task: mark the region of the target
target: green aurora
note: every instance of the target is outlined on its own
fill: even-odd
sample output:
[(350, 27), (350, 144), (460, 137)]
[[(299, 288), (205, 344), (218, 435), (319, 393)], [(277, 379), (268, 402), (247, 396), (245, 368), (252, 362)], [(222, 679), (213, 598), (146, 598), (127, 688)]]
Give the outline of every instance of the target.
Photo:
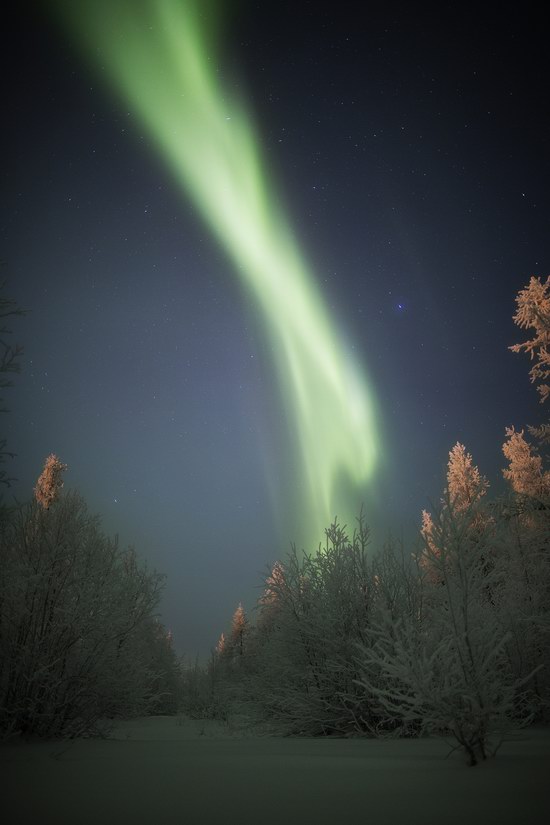
[(339, 521), (353, 524), (359, 502), (365, 499), (381, 448), (372, 389), (368, 387), (363, 367), (354, 362), (327, 308), (288, 223), (281, 197), (269, 177), (260, 149), (260, 141), (244, 101), (222, 86), (216, 67), (218, 59), (214, 33), (220, 22), (200, 0), (58, 0), (64, 24), (112, 87), (138, 115), (181, 188), (187, 193), (228, 255), (246, 291), (259, 307), (262, 332), (266, 335), (296, 448), (297, 464), (292, 471), (292, 505), (300, 515), (300, 524), (290, 525), (308, 547), (317, 546), (328, 523), (338, 514)]

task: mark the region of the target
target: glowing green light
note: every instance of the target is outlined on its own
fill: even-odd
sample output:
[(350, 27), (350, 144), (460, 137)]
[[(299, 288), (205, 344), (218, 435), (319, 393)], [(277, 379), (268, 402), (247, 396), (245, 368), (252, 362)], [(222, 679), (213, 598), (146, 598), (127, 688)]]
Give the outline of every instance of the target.
[(353, 518), (355, 504), (344, 501), (338, 481), (347, 476), (356, 488), (363, 486), (373, 471), (377, 451), (372, 401), (361, 374), (349, 358), (289, 228), (278, 193), (269, 179), (260, 152), (260, 143), (244, 103), (220, 83), (201, 0), (61, 0), (66, 19), (113, 85), (140, 117), (181, 186), (187, 191), (235, 265), (236, 271), (261, 308), (263, 324), (274, 354), (281, 390), (295, 428), (304, 476), (295, 486), (302, 489), (301, 511), (308, 524), (302, 535), (319, 540), (325, 527), (337, 513), (341, 521)]

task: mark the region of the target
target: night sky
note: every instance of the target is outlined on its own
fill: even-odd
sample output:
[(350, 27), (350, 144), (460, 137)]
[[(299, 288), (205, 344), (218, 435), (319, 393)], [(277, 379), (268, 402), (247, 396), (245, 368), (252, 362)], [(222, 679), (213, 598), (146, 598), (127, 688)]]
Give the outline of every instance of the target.
[[(550, 118), (545, 27), (530, 5), (498, 5), (498, 15), (470, 17), (458, 5), (440, 5), (437, 16), (389, 4), (367, 4), (311, 2), (258, 3), (242, 0), (220, 17), (219, 50), (211, 55), (224, 85), (245, 98), (260, 137), (260, 150), (286, 205), (289, 221), (345, 344), (367, 377), (380, 414), (380, 460), (364, 498), (377, 545), (392, 531), (411, 535), (442, 492), (448, 451), (460, 440), (497, 492), (502, 489), (504, 427), (541, 423), (545, 412), (528, 380), (529, 360), (506, 349), (526, 335), (513, 325), (514, 297), (532, 276), (550, 273)], [(6, 395), (9, 412), (1, 427), (17, 457), (7, 468), (18, 480), (8, 493), (28, 499), (46, 456), (53, 451), (69, 466), (65, 487), (78, 488), (106, 527), (168, 575), (162, 614), (180, 652), (207, 654), (240, 601), (251, 611), (259, 592), (260, 574), (299, 538), (293, 477), (296, 456), (257, 309), (235, 276), (234, 267), (182, 190), (129, 105), (116, 96), (53, 18), (33, 5), (13, 13), (5, 34), (1, 246), (6, 293), (31, 313), (11, 325), (25, 350), (21, 374)]]

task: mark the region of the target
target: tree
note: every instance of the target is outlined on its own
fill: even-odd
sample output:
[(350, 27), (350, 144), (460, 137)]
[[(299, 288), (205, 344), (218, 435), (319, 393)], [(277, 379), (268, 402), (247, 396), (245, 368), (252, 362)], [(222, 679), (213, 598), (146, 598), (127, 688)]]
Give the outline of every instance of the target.
[(535, 719), (546, 720), (550, 711), (550, 594), (550, 498), (535, 497), (518, 491), (493, 503), (494, 525), (494, 547), (493, 562), (498, 585), (493, 591), (494, 609), (501, 626), (507, 634), (506, 654), (509, 666), (518, 679), (525, 679), (533, 672), (533, 680), (527, 684), (521, 701)]
[(232, 617), (231, 636), (231, 643), (234, 649), (238, 650), (238, 655), (243, 656), (245, 644), (244, 642), (248, 629), (248, 621), (242, 604), (239, 604)]
[(482, 498), (488, 490), (489, 483), (485, 477), (481, 475), (477, 467), (473, 465), (473, 460), (471, 454), (467, 453), (464, 445), (457, 442), (449, 454), (447, 477), (447, 490), (450, 503), (456, 512), (464, 512)]
[(50, 454), (47, 458), (42, 472), (38, 479), (37, 484), (34, 490), (36, 500), (46, 510), (59, 498), (60, 492), (63, 486), (62, 473), (67, 469), (67, 465), (63, 464), (55, 454)]
[(298, 553), (295, 547), (282, 564), (278, 563), (267, 573), (259, 605), (254, 668), (248, 682), (251, 703), (274, 732), (297, 735), (343, 735), (374, 730), (378, 720), (373, 718), (369, 700), (354, 682), (359, 673), (355, 660), (356, 641), (367, 640), (366, 628), (376, 598), (394, 599), (395, 593), (376, 586), (377, 572), (382, 574), (384, 560), (380, 559), (376, 568), (369, 563), (367, 547), (371, 538), (362, 513), (353, 537), (335, 521), (326, 531), (326, 541), (315, 554)]
[[(529, 285), (519, 292), (516, 298), (517, 310), (514, 316), (514, 321), (521, 329), (534, 329), (534, 337), (527, 341), (509, 347), (514, 352), (526, 351), (535, 362), (530, 372), (532, 383), (545, 382), (550, 376), (550, 275), (543, 284), (538, 277), (531, 277)], [(542, 404), (550, 394), (550, 385), (543, 383), (537, 387)]]
[(486, 592), (498, 589), (499, 579), (494, 569), (488, 571), (485, 560), (489, 552), (487, 543), (480, 540), (475, 526), (480, 517), (480, 497), (466, 510), (456, 509), (447, 492), (444, 507), (431, 523), (430, 540), (424, 545), (429, 567), (436, 575), (424, 580), (419, 611), (404, 611), (396, 621), (389, 610), (383, 610), (376, 616), (372, 626), (373, 645), (360, 645), (360, 658), (364, 671), (360, 682), (368, 693), (377, 697), (381, 710), (405, 726), (419, 726), (420, 731), (453, 736), (467, 755), (469, 764), (474, 765), (494, 750), (496, 737), (517, 723), (517, 695), (532, 673), (523, 679), (517, 678), (510, 667), (506, 653), (509, 636)]
[(148, 680), (148, 694), (147, 713), (169, 715), (177, 712), (181, 696), (182, 668), (173, 646), (172, 633), (164, 627), (157, 617), (145, 623), (141, 636), (143, 648), (142, 656), (146, 665)]
[(515, 493), (528, 496), (540, 500), (550, 495), (550, 471), (543, 471), (542, 464), (542, 458), (534, 453), (532, 446), (524, 439), (524, 431), (517, 432), (513, 428), (506, 428), (506, 440), (503, 445), (502, 450), (509, 463), (508, 469), (503, 469), (503, 475), (510, 483)]
[[(510, 346), (513, 352), (527, 352), (534, 363), (530, 371), (531, 383), (541, 382), (537, 388), (540, 398), (540, 403), (544, 403), (550, 395), (550, 385), (545, 382), (550, 376), (550, 275), (543, 284), (538, 277), (531, 277), (529, 285), (519, 292), (516, 298), (517, 310), (513, 318), (515, 323), (521, 328), (534, 330), (534, 336), (528, 341)], [(528, 426), (529, 433), (546, 445), (550, 445), (550, 423), (544, 423), (539, 427)]]
[[(455, 513), (465, 513), (477, 505), (486, 494), (489, 487), (489, 482), (479, 471), (478, 467), (474, 465), (472, 455), (466, 452), (466, 447), (458, 442), (450, 451), (447, 467), (447, 484), (442, 502), (443, 509), (451, 507)], [(424, 548), (420, 558), (420, 563), (427, 576), (431, 578), (433, 583), (437, 582), (438, 572), (430, 562), (438, 552), (432, 537), (434, 530), (434, 526), (431, 514), (425, 510), (422, 513), (422, 524), (420, 532), (424, 542)], [(476, 519), (471, 524), (471, 529), (479, 532), (483, 530), (486, 516), (478, 508)]]
[(284, 567), (278, 560), (273, 566), (270, 573), (265, 580), (264, 592), (260, 600), (260, 604), (263, 608), (267, 608), (271, 606), (275, 606), (280, 600), (281, 590), (284, 584)]
[(59, 497), (46, 509), (37, 500), (21, 507), (1, 522), (0, 541), (0, 737), (24, 732), (46, 736), (76, 735), (95, 730), (104, 717), (144, 713), (159, 698), (151, 652), (151, 625), (160, 596), (162, 577), (139, 563), (133, 550), (120, 550), (117, 543), (102, 533), (97, 517), (90, 515), (84, 501), (75, 491)]

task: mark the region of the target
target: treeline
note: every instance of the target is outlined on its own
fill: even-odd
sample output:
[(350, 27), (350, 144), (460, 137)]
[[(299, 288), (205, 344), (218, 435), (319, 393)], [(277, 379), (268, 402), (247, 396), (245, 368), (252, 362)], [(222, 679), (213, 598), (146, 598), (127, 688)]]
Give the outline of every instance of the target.
[[(0, 509), (0, 738), (17, 735), (70, 736), (101, 732), (107, 719), (182, 710), (196, 716), (222, 718), (239, 714), (268, 732), (290, 735), (419, 735), (431, 733), (454, 737), (472, 765), (492, 752), (507, 729), (550, 717), (550, 472), (545, 466), (550, 424), (523, 433), (508, 428), (503, 449), (509, 494), (492, 499), (488, 484), (461, 443), (454, 446), (449, 455), (447, 482), (437, 513), (423, 513), (416, 547), (406, 547), (392, 537), (374, 552), (363, 513), (352, 533), (336, 522), (327, 529), (325, 544), (313, 554), (294, 551), (267, 572), (252, 622), (240, 604), (206, 666), (182, 667), (173, 650), (170, 635), (156, 617), (163, 578), (138, 561), (136, 554), (105, 535), (77, 492), (61, 493), (64, 465), (53, 455), (48, 458), (31, 503)], [(535, 330), (532, 339), (512, 348), (529, 352), (534, 362), (530, 373), (544, 403), (550, 392), (550, 282), (533, 278), (517, 299), (516, 324)], [(19, 350), (6, 347), (0, 359), (0, 388), (10, 384), (1, 374), (16, 371)], [(16, 313), (12, 303), (0, 301), (0, 317)], [(0, 466), (0, 484), (10, 481)], [(0, 462), (8, 455), (0, 441)]]
[[(252, 623), (239, 605), (227, 634), (223, 634), (206, 667), (186, 669), (184, 699), (187, 712), (221, 717), (241, 713), (270, 731), (290, 735), (419, 735), (427, 732), (453, 737), (473, 765), (495, 749), (506, 730), (536, 720), (548, 720), (550, 713), (550, 477), (541, 454), (549, 440), (549, 426), (529, 430), (536, 443), (529, 443), (522, 432), (507, 429), (503, 451), (509, 463), (504, 475), (511, 487), (508, 496), (490, 500), (488, 484), (461, 443), (449, 453), (447, 484), (437, 514), (424, 513), (417, 547), (407, 549), (391, 537), (379, 552), (371, 552), (368, 528), (362, 514), (352, 535), (335, 522), (326, 532), (326, 543), (313, 555), (294, 552), (270, 570)], [(535, 329), (534, 339), (513, 349), (526, 349), (535, 359), (532, 380), (543, 380), (550, 375), (548, 349), (550, 342), (550, 278), (543, 284), (536, 278), (518, 296), (517, 324)], [(549, 395), (544, 383), (539, 389), (542, 401)]]
[(156, 617), (163, 577), (139, 562), (133, 549), (121, 549), (116, 541), (103, 534), (97, 517), (91, 515), (82, 497), (74, 491), (61, 495), (63, 466), (53, 454), (48, 460), (36, 487), (34, 500), (23, 506), (0, 511), (0, 734), (5, 739), (14, 735), (69, 736), (97, 733), (105, 729), (109, 718), (159, 713), (176, 713), (178, 699), (179, 663), (166, 630)]
[(536, 720), (547, 719), (550, 711), (550, 496), (543, 500), (517, 496), (490, 502), (477, 498), (463, 510), (447, 490), (445, 504), (431, 522), (423, 547), (413, 555), (391, 538), (379, 553), (370, 553), (368, 531), (361, 517), (353, 538), (335, 523), (327, 531), (326, 545), (314, 556), (292, 552), (283, 563), (276, 564), (267, 579), (254, 624), (239, 610), (228, 633), (218, 645), (205, 669), (192, 668), (185, 673), (185, 706), (189, 713), (222, 717), (242, 713), (271, 732), (287, 735), (419, 735), (426, 732), (455, 737), (473, 763), (489, 754), (507, 729)]

